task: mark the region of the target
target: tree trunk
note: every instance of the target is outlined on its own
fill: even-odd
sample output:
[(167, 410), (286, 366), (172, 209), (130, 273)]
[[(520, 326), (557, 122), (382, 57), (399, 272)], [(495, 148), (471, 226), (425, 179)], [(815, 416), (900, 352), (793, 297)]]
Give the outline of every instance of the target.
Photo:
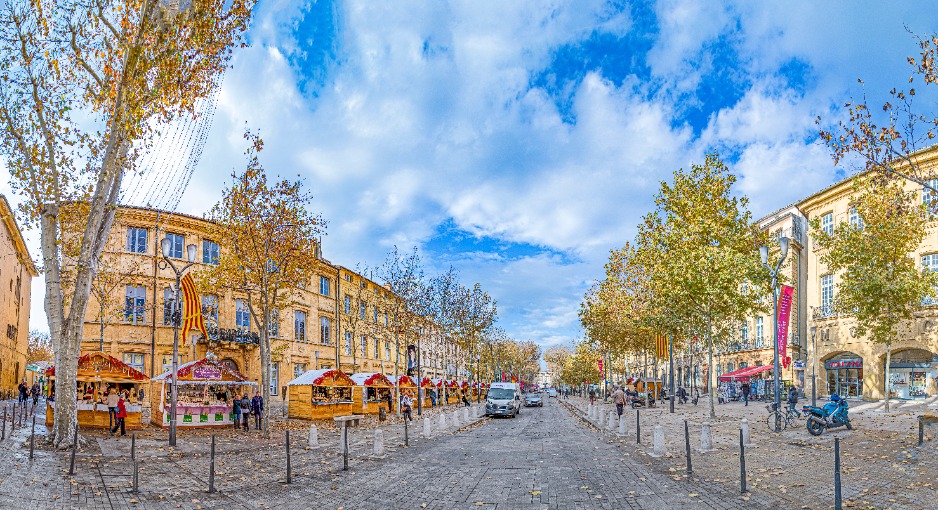
[[(713, 379), (715, 371), (709, 370), (707, 378), (707, 385), (708, 401), (709, 415), (711, 419), (715, 419), (716, 417), (714, 400)], [(709, 318), (708, 320), (707, 345), (708, 359), (708, 363), (712, 368), (713, 354), (713, 345), (712, 332), (709, 323)]]
[(891, 354), (891, 342), (886, 344), (887, 353), (886, 353), (884, 386), (885, 396), (885, 412), (890, 413), (890, 376)]
[(270, 312), (265, 307), (264, 314), (264, 328), (260, 333), (260, 345), (259, 345), (261, 369), (261, 393), (264, 404), (261, 417), (262, 431), (262, 437), (266, 439), (270, 438), (270, 431), (269, 422), (271, 402), (270, 386), (271, 374), (271, 364), (270, 341), (267, 329), (269, 321)]

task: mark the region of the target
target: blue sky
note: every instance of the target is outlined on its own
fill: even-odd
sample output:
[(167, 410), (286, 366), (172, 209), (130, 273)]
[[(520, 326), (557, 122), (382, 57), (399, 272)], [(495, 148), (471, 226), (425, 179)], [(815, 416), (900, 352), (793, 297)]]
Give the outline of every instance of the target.
[[(467, 286), (477, 281), (497, 299), (502, 327), (515, 338), (536, 340), (545, 347), (581, 336), (576, 313), (584, 291), (601, 272), (609, 250), (631, 239), (640, 217), (650, 209), (660, 181), (717, 149), (740, 177), (739, 191), (749, 196), (756, 217), (819, 190), (843, 175), (817, 140), (817, 116), (824, 124), (841, 119), (843, 102), (862, 93), (856, 79), (862, 76), (873, 104), (881, 101), (890, 87), (903, 85), (911, 72), (904, 58), (915, 53), (916, 43), (905, 27), (920, 35), (938, 29), (938, 11), (914, 2), (716, 2), (538, 1), (309, 2), (261, 0), (250, 36), (251, 46), (237, 52), (223, 87), (203, 158), (178, 208), (200, 215), (218, 199), (221, 183), (242, 161), (244, 125), (258, 129), (267, 143), (261, 159), (272, 173), (301, 176), (315, 196), (314, 208), (329, 221), (324, 256), (348, 267), (379, 264), (394, 245), (419, 248), (431, 274), (455, 265)], [(32, 325), (45, 329), (40, 299), (34, 299)]]

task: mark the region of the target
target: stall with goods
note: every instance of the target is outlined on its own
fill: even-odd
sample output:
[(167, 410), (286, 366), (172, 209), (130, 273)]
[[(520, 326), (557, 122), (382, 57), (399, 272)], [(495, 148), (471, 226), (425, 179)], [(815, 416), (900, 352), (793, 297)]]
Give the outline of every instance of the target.
[[(250, 399), (257, 384), (227, 365), (219, 362), (210, 352), (206, 358), (181, 365), (178, 369), (178, 379), (176, 417), (177, 427), (210, 427), (230, 425), (240, 417), (233, 417), (233, 400), (246, 395)], [(170, 426), (172, 369), (154, 378), (153, 383), (158, 384), (159, 394), (154, 409), (154, 415), (160, 417), (159, 426), (166, 427)]]
[(365, 414), (378, 414), (380, 407), (389, 410), (389, 402), (393, 399), (391, 390), (393, 386), (389, 379), (380, 373), (358, 373), (350, 376), (355, 385), (353, 389), (352, 395), (354, 403), (353, 409), (356, 413)]
[[(146, 386), (149, 380), (146, 375), (115, 358), (102, 352), (93, 352), (81, 356), (78, 361), (77, 381), (78, 409), (78, 423), (80, 428), (109, 428), (113, 426), (115, 415), (109, 408), (109, 396), (116, 412), (117, 400), (122, 396), (127, 414), (124, 426), (129, 429), (139, 429), (144, 422), (144, 412), (148, 404), (145, 400), (147, 396)], [(45, 374), (48, 381), (46, 424), (51, 427), (54, 421), (55, 395), (55, 366), (47, 368)]]
[(322, 369), (308, 371), (289, 382), (287, 386), (289, 399), (288, 416), (292, 418), (297, 418), (310, 420), (329, 419), (339, 416), (346, 416), (354, 414), (353, 388), (356, 384), (347, 374), (337, 369)]

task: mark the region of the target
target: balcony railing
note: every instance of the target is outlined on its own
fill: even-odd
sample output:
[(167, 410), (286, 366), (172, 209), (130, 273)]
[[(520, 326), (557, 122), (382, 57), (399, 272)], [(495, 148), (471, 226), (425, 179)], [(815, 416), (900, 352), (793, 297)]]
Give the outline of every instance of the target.
[(816, 307), (812, 307), (812, 316), (814, 320), (818, 320), (823, 319), (834, 317), (840, 315), (839, 311), (835, 308), (833, 304), (828, 304)]
[(232, 329), (209, 327), (208, 331), (210, 339), (215, 341), (236, 343), (240, 344), (259, 345), (259, 335), (255, 332), (243, 329)]

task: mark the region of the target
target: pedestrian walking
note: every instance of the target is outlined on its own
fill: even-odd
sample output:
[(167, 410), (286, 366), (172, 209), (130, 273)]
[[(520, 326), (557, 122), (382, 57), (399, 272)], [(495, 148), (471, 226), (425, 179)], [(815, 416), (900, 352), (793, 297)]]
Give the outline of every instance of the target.
[(120, 395), (116, 406), (117, 411), (115, 415), (115, 422), (113, 426), (110, 430), (110, 435), (113, 436), (119, 428), (122, 437), (126, 435), (125, 424), (125, 419), (127, 415), (127, 412), (123, 397), (124, 396)]
[(401, 409), (403, 416), (405, 420), (413, 421), (411, 413), (412, 403), (412, 399), (409, 393), (405, 392), (402, 397), (401, 402)]
[(686, 404), (688, 400), (687, 397), (687, 393), (686, 389), (682, 386), (679, 386), (678, 391), (678, 402), (681, 404)]
[(465, 407), (470, 407), (470, 403), (466, 395), (464, 394), (463, 394), (461, 399)]
[(18, 397), (19, 403), (25, 403), (27, 399), (27, 395), (28, 387), (24, 378), (18, 386), (19, 399)]
[(620, 418), (624, 411), (624, 407), (626, 402), (626, 398), (625, 393), (621, 387), (616, 387), (616, 388), (612, 395), (612, 401), (616, 408), (617, 414)]
[(243, 427), (245, 431), (249, 431), (249, 417), (251, 409), (251, 403), (246, 393), (242, 397), (240, 404), (242, 417)]
[(108, 408), (109, 416), (109, 425), (112, 426), (116, 422), (116, 418), (118, 403), (120, 399), (116, 392), (114, 388), (110, 388), (107, 398), (106, 404)]
[(749, 400), (750, 390), (750, 386), (748, 382), (744, 382), (741, 387), (741, 389), (745, 405), (746, 406), (748, 406)]
[(255, 430), (260, 430), (262, 423), (262, 416), (264, 408), (264, 401), (259, 391), (252, 399), (250, 405), (251, 413), (254, 417), (255, 426)]
[(596, 395), (594, 390), (590, 388), (589, 393), (590, 403), (592, 406), (595, 402), (595, 399)]
[(240, 428), (241, 412), (241, 400), (239, 396), (235, 395), (233, 402), (232, 419), (234, 426), (236, 430)]
[(39, 381), (35, 382), (31, 389), (31, 395), (33, 402), (33, 403), (34, 408), (37, 404), (41, 389), (39, 383), (37, 382)]
[(788, 395), (788, 399), (789, 409), (793, 411), (795, 410), (798, 402), (798, 391), (797, 387), (793, 385), (789, 390)]

